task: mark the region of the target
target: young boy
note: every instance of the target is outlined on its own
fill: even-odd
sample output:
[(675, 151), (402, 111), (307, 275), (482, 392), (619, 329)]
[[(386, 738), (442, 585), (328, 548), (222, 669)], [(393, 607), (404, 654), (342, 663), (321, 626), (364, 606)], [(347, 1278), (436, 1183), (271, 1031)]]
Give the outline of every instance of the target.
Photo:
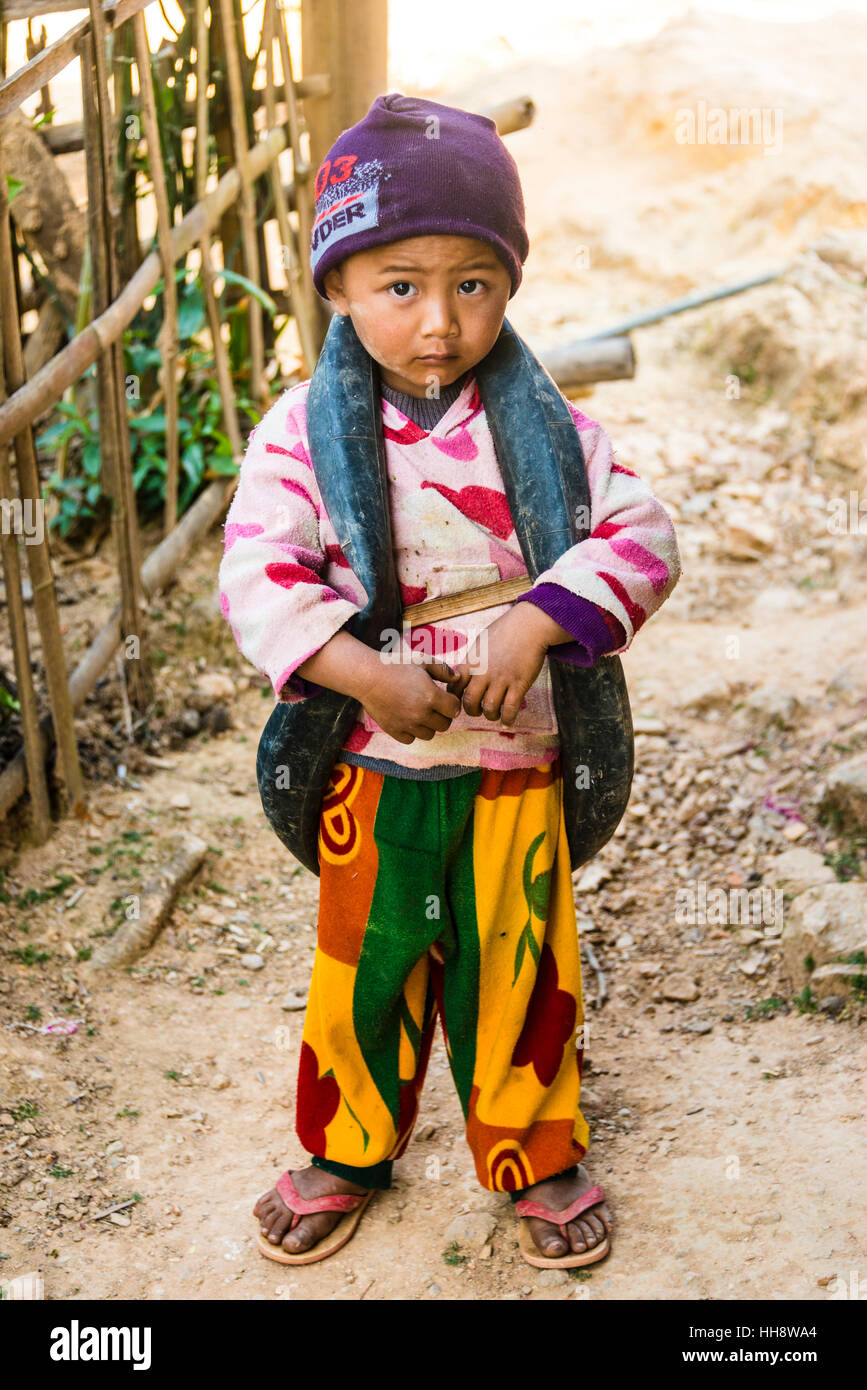
[[(602, 1192), (581, 1164), (590, 1136), (579, 1107), (583, 1013), (579, 950), (548, 655), (585, 666), (623, 649), (675, 586), (681, 569), (673, 527), (661, 504), (633, 472), (617, 463), (602, 427), (569, 405), (588, 466), (592, 533), (565, 553), (516, 601), (413, 629), (413, 637), (435, 638), (433, 656), (394, 662), (341, 629), (367, 602), (322, 504), (308, 448), (304, 382), (283, 394), (252, 433), (226, 526), (220, 585), (223, 611), (245, 656), (271, 678), (278, 701), (313, 699), (325, 687), (358, 699), (361, 710), (333, 772), (319, 821), (320, 897), (317, 944), (302, 1043), (297, 1099), (297, 1132), (312, 1165), (283, 1177), (256, 1204), (263, 1252), (288, 1263), (323, 1258), (349, 1238), (372, 1191), (390, 1187), (392, 1162), (405, 1151), (414, 1122), (438, 1012), (480, 1183), (517, 1201), (523, 1254), (533, 1263), (587, 1264), (607, 1254), (612, 1218)], [(529, 250), (518, 171), (490, 119), (394, 92), (376, 100), (363, 120), (341, 134), (318, 171), (311, 257), (316, 287), (352, 325), (379, 370), (394, 558), (404, 606), (527, 574), (473, 370), (495, 344)]]

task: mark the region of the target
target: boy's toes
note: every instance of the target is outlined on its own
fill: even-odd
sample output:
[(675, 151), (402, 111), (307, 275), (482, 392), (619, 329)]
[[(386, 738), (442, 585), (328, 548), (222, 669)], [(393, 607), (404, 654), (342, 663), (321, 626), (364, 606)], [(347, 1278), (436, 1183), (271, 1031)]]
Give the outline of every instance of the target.
[(262, 1232), (269, 1241), (274, 1244), (280, 1244), (285, 1233), (291, 1224), (292, 1212), (284, 1211), (279, 1213), (273, 1213), (262, 1221)]
[(535, 1219), (531, 1219), (531, 1233), (540, 1254), (550, 1258), (557, 1258), (568, 1253), (568, 1244), (556, 1228), (552, 1228), (550, 1223)]
[(566, 1228), (569, 1236), (570, 1247), (573, 1253), (584, 1253), (588, 1248), (585, 1231), (577, 1220), (568, 1224)]
[(606, 1232), (602, 1222), (590, 1214), (572, 1222), (567, 1227), (572, 1251), (576, 1253), (583, 1253), (594, 1248), (604, 1240)]
[(325, 1220), (320, 1216), (303, 1218), (294, 1228), (286, 1232), (281, 1243), (283, 1247), (287, 1252), (295, 1254), (301, 1253), (309, 1249), (319, 1241), (337, 1222)]

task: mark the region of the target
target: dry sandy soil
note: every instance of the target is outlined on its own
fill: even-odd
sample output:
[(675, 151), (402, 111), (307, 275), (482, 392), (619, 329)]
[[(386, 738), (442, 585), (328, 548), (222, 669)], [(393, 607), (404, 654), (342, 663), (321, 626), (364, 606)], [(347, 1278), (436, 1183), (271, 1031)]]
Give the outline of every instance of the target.
[[(680, 586), (624, 657), (634, 714), (641, 719), (634, 796), (622, 828), (596, 861), (608, 877), (575, 893), (583, 944), (589, 1040), (582, 1103), (592, 1126), (587, 1168), (605, 1185), (616, 1223), (611, 1256), (576, 1280), (535, 1271), (521, 1261), (510, 1203), (475, 1182), (441, 1042), (435, 1048), (417, 1133), (390, 1192), (376, 1197), (351, 1244), (330, 1261), (295, 1271), (268, 1262), (257, 1252), (251, 1206), (284, 1168), (304, 1161), (293, 1131), (293, 1091), (316, 920), (316, 879), (291, 860), (264, 822), (255, 785), (255, 743), (272, 705), (264, 682), (242, 661), (218, 612), (214, 585), (221, 540), (215, 531), (161, 602), (156, 628), (158, 701), (137, 749), (126, 746), (114, 675), (84, 708), (79, 725), (95, 780), (87, 822), (62, 824), (46, 848), (5, 846), (0, 1001), (0, 1280), (38, 1271), (51, 1299), (796, 1299), (827, 1300), (866, 1276), (863, 1204), (867, 1167), (862, 1135), (867, 1037), (861, 996), (813, 1012), (784, 966), (780, 940), (734, 926), (680, 925), (675, 890), (692, 878), (730, 886), (759, 883), (770, 861), (795, 843), (823, 854), (840, 875), (864, 876), (863, 844), (834, 832), (817, 814), (822, 780), (865, 722), (867, 593), (863, 537), (830, 538), (819, 513), (840, 490), (864, 479), (811, 449), (809, 406), (787, 399), (772, 368), (733, 398), (725, 388), (734, 366), (708, 344), (730, 306), (714, 306), (636, 333), (637, 378), (600, 386), (580, 404), (609, 430), (620, 458), (648, 477), (676, 516), (686, 570)], [(798, 256), (830, 228), (857, 229), (867, 218), (850, 151), (849, 97), (867, 26), (853, 15), (843, 25), (775, 27), (691, 16), (647, 44), (501, 80), (502, 95), (526, 89), (539, 97), (537, 126), (510, 139), (524, 179), (535, 250), (511, 319), (536, 347), (569, 338), (695, 286)], [(155, 945), (133, 968), (99, 973), (87, 957), (118, 924), (118, 904), (168, 858), (183, 827), (207, 841), (209, 856)], [(686, 101), (742, 102), (792, 109), (792, 126), (770, 184), (762, 151), (690, 149), (683, 164), (663, 124)], [(77, 655), (103, 612), (110, 554), (64, 567), (70, 650)], [(491, 1215), (488, 1241), (451, 1243), (449, 1223), (469, 1210)], [(744, 507), (775, 531), (746, 541), (731, 519)], [(78, 1020), (78, 1032), (62, 1038), (37, 1031), (55, 1016)], [(575, 182), (574, 132), (580, 128), (586, 178)], [(676, 975), (688, 976), (690, 999), (669, 999)], [(590, 246), (590, 270), (576, 262), (575, 246)]]

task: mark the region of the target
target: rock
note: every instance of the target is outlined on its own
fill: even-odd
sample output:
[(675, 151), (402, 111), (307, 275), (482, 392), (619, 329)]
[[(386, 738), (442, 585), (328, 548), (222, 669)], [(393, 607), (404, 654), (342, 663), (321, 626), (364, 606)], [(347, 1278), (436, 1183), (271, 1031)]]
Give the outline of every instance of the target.
[(675, 699), (679, 708), (688, 713), (701, 714), (713, 709), (727, 709), (731, 706), (735, 693), (734, 689), (724, 677), (717, 673), (710, 673), (687, 685)]
[(569, 1283), (569, 1277), (563, 1269), (554, 1268), (550, 1269), (543, 1269), (538, 1273), (536, 1284), (537, 1288), (547, 1288), (554, 1287)]
[(643, 734), (649, 736), (664, 736), (667, 732), (667, 726), (660, 718), (653, 716), (636, 716), (633, 721), (634, 734)]
[(775, 686), (763, 686), (751, 692), (745, 703), (749, 710), (760, 717), (765, 724), (775, 723), (783, 727), (790, 726), (796, 711), (801, 707), (798, 698), (792, 693)]
[(250, 971), (257, 971), (264, 968), (265, 963), (262, 957), (256, 953), (246, 953), (241, 956), (241, 965), (246, 969)]
[[(867, 882), (839, 882), (815, 886), (794, 898), (785, 914), (782, 941), (785, 964), (796, 990), (813, 981), (817, 966), (851, 963), (848, 958), (859, 952), (867, 952)], [(826, 976), (820, 980), (826, 994), (840, 993), (839, 981)], [(814, 967), (812, 971), (804, 964), (810, 958)]]
[(222, 1074), (218, 1073), (213, 1077), (211, 1084), (213, 1090), (220, 1091), (230, 1088), (231, 1083), (230, 1078)]
[(806, 822), (798, 820), (790, 820), (783, 829), (782, 833), (784, 838), (790, 842), (794, 842), (800, 839), (805, 835), (809, 833), (809, 827)]
[(209, 734), (215, 735), (226, 731), (231, 725), (231, 717), (228, 707), (223, 704), (215, 704), (205, 712), (202, 718), (202, 724)]
[(733, 559), (754, 560), (761, 558), (774, 550), (777, 539), (774, 529), (762, 519), (747, 512), (739, 512), (731, 511), (728, 516), (723, 535), (723, 548), (726, 556)]
[(867, 827), (867, 753), (860, 753), (834, 766), (827, 776), (825, 793), (822, 803), (822, 809), (829, 809), (838, 813), (843, 824), (847, 829), (858, 830)]
[(820, 1010), (835, 1018), (842, 1010), (845, 1006), (847, 1001), (844, 996), (835, 994), (822, 999), (819, 1004)]
[(7, 1112), (3, 1112), (0, 1116), (0, 1127), (13, 1127), (15, 1123), (13, 1116)]
[(771, 586), (761, 591), (751, 605), (751, 613), (758, 618), (769, 618), (785, 616), (791, 613), (793, 609), (799, 609), (805, 607), (806, 599), (802, 592), (791, 586)]
[(308, 993), (306, 989), (299, 987), (288, 992), (281, 1005), (282, 1010), (288, 1012), (292, 1012), (304, 1010), (307, 1004)]
[(661, 991), (664, 999), (681, 1002), (691, 1002), (698, 998), (699, 990), (694, 981), (684, 973), (675, 972), (666, 977), (661, 986)]
[(840, 991), (848, 989), (861, 989), (867, 975), (867, 965), (834, 962), (817, 967), (812, 973), (809, 982), (813, 996), (817, 999), (836, 999), (841, 997)]
[(191, 806), (191, 801), (188, 793), (184, 791), (180, 791), (171, 797), (170, 802), (170, 806), (175, 809), (182, 810), (189, 810)]
[(111, 1223), (117, 1226), (124, 1227), (130, 1226), (131, 1222), (130, 1217), (124, 1213), (120, 1212), (113, 1212), (108, 1219)]
[(106, 1145), (105, 1150), (106, 1156), (117, 1154), (122, 1154), (124, 1151), (124, 1145), (122, 1141), (116, 1140)]
[(199, 714), (195, 709), (189, 708), (185, 708), (182, 712), (178, 719), (178, 726), (181, 732), (186, 736), (191, 737), (199, 732), (201, 725), (201, 719)]
[(491, 1238), (496, 1227), (496, 1219), (492, 1214), (478, 1211), (471, 1211), (462, 1214), (453, 1219), (444, 1233), (445, 1241), (476, 1250), (481, 1250)]
[(681, 1031), (702, 1035), (706, 1034), (712, 1031), (714, 1024), (712, 1019), (701, 1019), (685, 1023), (682, 1027)]
[(208, 925), (221, 926), (225, 925), (227, 920), (225, 914), (218, 909), (207, 904), (202, 904), (197, 907), (197, 914), (200, 920)]
[(224, 674), (216, 672), (207, 672), (200, 675), (197, 682), (198, 690), (203, 694), (214, 700), (233, 700), (235, 696), (235, 687), (233, 681)]
[(582, 872), (577, 884), (578, 893), (595, 891), (611, 877), (611, 871), (599, 862), (587, 866)]
[(434, 1124), (429, 1122), (425, 1124), (415, 1133), (415, 1142), (423, 1142), (433, 1137), (438, 1127)]

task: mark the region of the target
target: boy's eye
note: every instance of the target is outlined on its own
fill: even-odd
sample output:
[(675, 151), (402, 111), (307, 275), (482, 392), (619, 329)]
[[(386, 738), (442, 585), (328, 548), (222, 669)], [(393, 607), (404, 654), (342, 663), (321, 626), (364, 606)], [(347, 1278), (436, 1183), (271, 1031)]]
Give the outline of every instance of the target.
[(476, 286), (484, 288), (484, 282), (477, 278), (473, 278), (464, 281), (459, 288), (463, 290), (465, 286)]
[(401, 298), (406, 298), (411, 296), (405, 291), (412, 291), (414, 287), (408, 281), (394, 282), (388, 286), (388, 289), (395, 292), (396, 297)]

